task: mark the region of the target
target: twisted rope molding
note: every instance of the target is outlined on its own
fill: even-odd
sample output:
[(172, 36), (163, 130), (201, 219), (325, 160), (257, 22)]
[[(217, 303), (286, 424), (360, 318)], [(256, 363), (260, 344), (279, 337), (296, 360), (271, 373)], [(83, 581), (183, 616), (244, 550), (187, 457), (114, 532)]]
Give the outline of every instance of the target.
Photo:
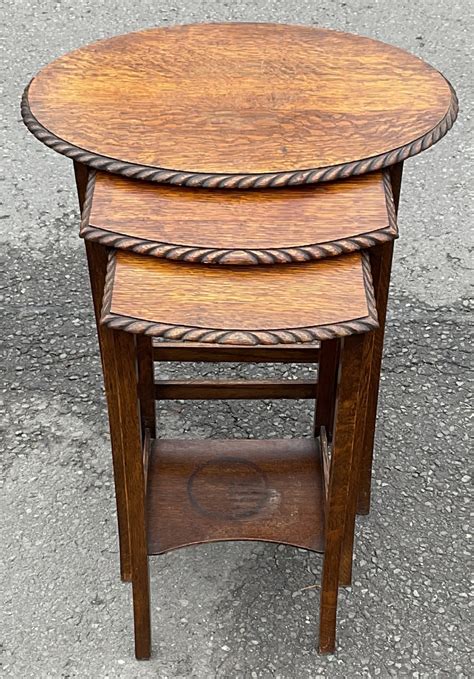
[(86, 190), (84, 195), (84, 199), (81, 212), (80, 227), (80, 234), (82, 237), (83, 230), (88, 228), (94, 193), (96, 180), (97, 171), (92, 169), (88, 171)]
[(394, 235), (391, 239), (397, 239), (399, 235), (398, 229), (397, 214), (394, 198), (392, 180), (389, 169), (383, 169), (382, 175), (386, 205), (389, 227), (393, 231)]
[(231, 174), (187, 172), (135, 164), (99, 155), (76, 146), (58, 137), (42, 125), (33, 114), (29, 106), (28, 93), (31, 81), (24, 90), (21, 105), (21, 115), (26, 126), (34, 136), (57, 152), (96, 169), (125, 176), (129, 178), (193, 187), (231, 189), (270, 188), (335, 180), (374, 171), (400, 162), (423, 151), (433, 145), (447, 133), (456, 119), (458, 111), (458, 99), (450, 83), (446, 80), (451, 92), (451, 100), (446, 114), (434, 128), (414, 141), (393, 150), (365, 159), (321, 168), (280, 172), (253, 174)]
[(299, 344), (327, 340), (370, 331), (378, 328), (377, 312), (368, 253), (362, 253), (362, 265), (368, 312), (367, 317), (335, 324), (287, 329), (256, 330), (227, 330), (168, 324), (155, 321), (141, 320), (136, 318), (110, 313), (116, 265), (116, 251), (112, 250), (109, 257), (105, 281), (102, 311), (100, 323), (110, 328), (137, 334), (143, 334), (175, 341), (207, 343), (211, 344), (255, 346), (260, 345)]
[(179, 246), (166, 243), (159, 243), (121, 235), (93, 227), (87, 226), (81, 230), (81, 235), (84, 239), (93, 241), (112, 248), (130, 250), (139, 254), (198, 264), (243, 266), (300, 263), (352, 252), (370, 247), (396, 238), (397, 234), (389, 227), (376, 232), (334, 242), (307, 246), (262, 250), (230, 250)]
[(260, 265), (298, 263), (316, 260), (369, 248), (381, 243), (399, 238), (390, 177), (387, 170), (383, 172), (383, 182), (388, 218), (388, 226), (379, 230), (336, 241), (291, 247), (260, 249), (221, 249), (183, 245), (147, 240), (101, 229), (90, 225), (89, 220), (95, 183), (96, 171), (91, 171), (87, 185), (80, 231), (81, 237), (111, 248), (129, 250), (138, 254), (198, 264), (229, 265)]

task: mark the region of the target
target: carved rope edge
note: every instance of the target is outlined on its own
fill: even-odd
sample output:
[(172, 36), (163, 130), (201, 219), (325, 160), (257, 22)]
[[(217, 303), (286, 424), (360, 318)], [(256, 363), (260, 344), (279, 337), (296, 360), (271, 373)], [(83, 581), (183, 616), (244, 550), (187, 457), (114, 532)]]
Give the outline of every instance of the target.
[(97, 173), (94, 169), (89, 169), (87, 178), (86, 189), (84, 196), (84, 200), (81, 211), (80, 228), (80, 235), (82, 238), (83, 231), (87, 230), (89, 226), (90, 213), (91, 213)]
[(168, 324), (115, 314), (110, 312), (116, 265), (116, 251), (111, 250), (106, 274), (101, 319), (101, 324), (113, 329), (138, 334), (143, 334), (175, 341), (192, 342), (200, 342), (212, 344), (255, 346), (259, 345), (298, 344), (327, 340), (370, 331), (378, 327), (376, 304), (373, 289), (370, 263), (367, 253), (362, 253), (362, 268), (367, 302), (368, 316), (359, 319), (321, 326), (284, 329), (260, 330), (227, 330)]
[(163, 183), (195, 187), (233, 189), (269, 188), (336, 180), (370, 172), (398, 163), (425, 150), (441, 139), (453, 125), (458, 113), (458, 102), (456, 94), (450, 83), (445, 79), (451, 91), (451, 100), (446, 114), (434, 128), (414, 141), (393, 150), (365, 159), (322, 168), (281, 172), (253, 174), (232, 174), (185, 172), (130, 163), (99, 155), (76, 146), (56, 136), (39, 122), (30, 109), (28, 98), (28, 91), (32, 81), (27, 86), (24, 91), (21, 104), (21, 115), (26, 126), (34, 136), (57, 152), (96, 169), (125, 176), (131, 178)]
[(90, 240), (108, 247), (132, 251), (138, 254), (197, 264), (243, 266), (300, 263), (362, 250), (398, 238), (397, 224), (389, 219), (389, 226), (375, 231), (340, 240), (317, 244), (280, 248), (256, 249), (223, 249), (181, 245), (154, 241), (124, 235), (90, 226), (84, 218), (81, 226), (80, 235), (86, 240)]
[(383, 170), (382, 175), (385, 199), (385, 205), (386, 205), (389, 227), (393, 232), (395, 234), (392, 239), (395, 239), (399, 237), (397, 214), (395, 206), (393, 191), (392, 179), (390, 174), (390, 170), (386, 168)]
[(93, 241), (105, 246), (119, 249), (132, 251), (138, 254), (197, 264), (243, 266), (300, 263), (353, 252), (369, 248), (382, 243), (396, 239), (398, 235), (397, 230), (391, 226), (347, 239), (318, 244), (288, 248), (250, 249), (216, 249), (157, 242), (119, 234), (87, 225), (82, 225), (80, 235), (86, 240)]

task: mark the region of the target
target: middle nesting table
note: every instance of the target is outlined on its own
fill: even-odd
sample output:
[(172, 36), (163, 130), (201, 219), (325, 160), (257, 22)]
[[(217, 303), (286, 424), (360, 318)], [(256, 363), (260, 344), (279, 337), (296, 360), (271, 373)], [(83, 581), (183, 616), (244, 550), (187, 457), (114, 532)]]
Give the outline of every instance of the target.
[[(97, 322), (101, 312), (107, 255), (109, 249), (128, 250), (137, 254), (200, 265), (271, 268), (275, 265), (295, 265), (368, 249), (378, 271), (381, 248), (388, 247), (398, 235), (390, 169), (337, 181), (307, 186), (248, 190), (202, 189), (179, 187), (126, 179), (117, 175), (89, 170), (82, 212), (81, 235), (89, 244), (88, 253)], [(331, 437), (337, 370), (337, 342), (325, 342), (320, 353), (318, 380), (328, 398), (318, 406), (315, 426), (325, 425)], [(216, 345), (283, 345), (315, 342), (310, 333), (267, 334), (263, 343), (250, 333), (221, 333), (217, 343), (214, 335), (206, 336), (213, 345), (212, 354), (216, 358)], [(145, 333), (171, 340), (202, 342), (207, 332), (184, 332), (173, 327), (165, 328), (167, 318), (160, 323), (150, 323)], [(373, 435), (368, 434), (363, 455), (360, 499), (370, 491)], [(388, 281), (375, 274), (374, 287), (382, 338), (386, 305), (384, 295)], [(377, 391), (382, 341), (379, 337), (371, 366), (370, 390)], [(367, 410), (366, 432), (375, 430), (376, 406)], [(252, 360), (239, 353), (233, 352), (234, 360)], [(202, 347), (199, 360), (205, 360), (206, 351)], [(367, 498), (359, 505), (367, 508)], [(255, 355), (265, 357), (258, 348)], [(150, 420), (155, 419), (150, 405)]]
[[(376, 266), (380, 248), (388, 246), (398, 235), (390, 169), (323, 184), (254, 190), (194, 189), (130, 180), (117, 175), (89, 170), (82, 212), (81, 234), (88, 244), (89, 266), (103, 358), (107, 356), (107, 337), (99, 323), (103, 303), (107, 254), (110, 250), (125, 250), (148, 257), (150, 265), (139, 264), (136, 285), (144, 284), (140, 299), (145, 303), (136, 308), (122, 309), (115, 320), (106, 308), (109, 326), (135, 328), (136, 332), (179, 342), (177, 347), (160, 341), (160, 349), (153, 351), (151, 338), (141, 336), (141, 351), (149, 365), (170, 355), (172, 360), (299, 361), (315, 362), (315, 337), (297, 322), (309, 315), (288, 308), (286, 330), (282, 332), (282, 317), (274, 320), (279, 332), (272, 332), (261, 276), (258, 285), (252, 286), (252, 272), (256, 266), (269, 272), (276, 267), (281, 273), (280, 293), (293, 275), (303, 287), (309, 261), (327, 259), (327, 281), (340, 265), (337, 260), (359, 250), (369, 249)], [(210, 286), (216, 296), (220, 278), (207, 275), (205, 269), (215, 268), (248, 269), (247, 305), (254, 306), (250, 315), (256, 323), (255, 328), (240, 328), (229, 307), (225, 322), (219, 325), (218, 309), (211, 320), (208, 307), (201, 315), (195, 304), (189, 316), (192, 286)], [(323, 425), (332, 436), (338, 361), (338, 342), (324, 341), (317, 358), (319, 391), (327, 397), (316, 405), (315, 432)], [(171, 285), (166, 303), (162, 293), (157, 308), (147, 308), (146, 287), (159, 279), (166, 289), (166, 277), (180, 275), (172, 267), (150, 267), (155, 258), (180, 261), (182, 266), (192, 265), (193, 271), (183, 272), (185, 280), (183, 296), (175, 296)], [(373, 436), (367, 436), (362, 455), (360, 498), (370, 487)], [(324, 290), (324, 304), (334, 312), (341, 290), (330, 287)], [(318, 306), (322, 299), (314, 300), (308, 285), (308, 300), (301, 289), (298, 304), (305, 304), (311, 318), (311, 305)], [(154, 399), (146, 399), (147, 426), (154, 436)], [(374, 433), (376, 407), (366, 412), (365, 431)], [(227, 386), (221, 398), (239, 398), (240, 389)], [(377, 310), (382, 332), (386, 305), (382, 301)], [(149, 394), (154, 392), (152, 370), (146, 369)], [(376, 276), (374, 283), (375, 299), (385, 283)], [(260, 397), (275, 398), (276, 391), (260, 391)], [(375, 351), (370, 372), (379, 373)], [(369, 389), (378, 390), (378, 379), (371, 378)], [(228, 284), (239, 277), (221, 277)], [(180, 389), (168, 390), (180, 399)], [(114, 267), (109, 265), (109, 280), (114, 274)], [(295, 300), (289, 295), (288, 306), (294, 306)], [(330, 327), (324, 340), (331, 340)], [(276, 269), (271, 276), (273, 285), (277, 273)], [(226, 291), (220, 290), (221, 302)]]
[(389, 171), (373, 173), (337, 182), (287, 188), (254, 190), (224, 190), (183, 188), (130, 180), (114, 175), (90, 171), (81, 228), (83, 238), (108, 246), (157, 257), (203, 264), (228, 265), (264, 265), (303, 262), (367, 248), (397, 238), (397, 231)]

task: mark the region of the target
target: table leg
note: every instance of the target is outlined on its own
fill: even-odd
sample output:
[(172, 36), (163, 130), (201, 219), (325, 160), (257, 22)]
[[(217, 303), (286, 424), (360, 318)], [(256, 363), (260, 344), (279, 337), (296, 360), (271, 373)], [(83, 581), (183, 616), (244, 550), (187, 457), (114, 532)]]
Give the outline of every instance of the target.
[(353, 553), (356, 512), (358, 496), (361, 458), (364, 444), (364, 438), (369, 385), (373, 346), (373, 332), (365, 336), (364, 348), (361, 360), (361, 377), (359, 387), (357, 417), (356, 417), (351, 477), (349, 486), (346, 516), (344, 528), (344, 536), (341, 555), (339, 582), (340, 586), (351, 586), (352, 577)]
[(99, 323), (105, 275), (108, 258), (107, 248), (92, 242), (85, 242), (94, 307), (96, 316), (97, 334), (99, 342), (105, 391), (107, 402), (113, 465), (119, 539), (121, 577), (123, 581), (131, 581), (131, 566), (128, 509), (127, 498), (124, 479), (124, 457), (121, 433), (122, 424), (120, 416), (117, 385), (115, 371), (114, 345), (112, 335), (113, 331)]
[(155, 381), (154, 374), (153, 345), (151, 337), (144, 335), (137, 335), (136, 341), (137, 351), (138, 373), (138, 383), (141, 418), (143, 430), (148, 429), (152, 438), (156, 437)]
[(320, 427), (325, 426), (329, 441), (332, 439), (334, 419), (334, 413), (336, 393), (340, 340), (334, 339), (321, 342), (319, 357), (317, 393), (314, 427), (315, 437), (319, 435)]
[[(112, 331), (108, 328), (99, 324), (108, 256), (108, 248), (87, 240), (85, 243), (97, 330), (108, 410), (113, 464), (119, 538), (120, 564), (121, 577), (123, 581), (131, 581), (131, 567), (127, 502), (124, 481), (124, 464), (123, 459), (120, 418), (115, 377), (114, 350), (113, 346)], [(87, 167), (74, 163), (80, 208), (82, 208), (87, 184)]]
[(341, 553), (344, 536), (348, 495), (352, 475), (355, 471), (352, 460), (355, 447), (356, 423), (359, 407), (359, 395), (362, 376), (363, 360), (367, 338), (365, 334), (348, 336), (342, 343), (338, 386), (334, 438), (331, 459), (328, 493), (326, 504), (326, 517), (325, 544), (321, 590), (319, 646), (320, 653), (333, 653), (335, 648), (336, 617)]
[[(357, 514), (368, 514), (370, 509), (371, 482), (376, 421), (385, 327), (386, 315), (393, 254), (393, 241), (373, 247), (370, 252), (373, 281), (378, 313), (379, 327), (374, 333), (373, 340), (373, 346), (367, 404), (364, 443), (361, 456), (359, 489), (357, 505)], [(398, 211), (402, 175), (403, 163), (399, 163), (390, 169), (395, 210)]]
[(151, 651), (150, 592), (149, 583), (148, 554), (146, 527), (146, 509), (145, 500), (146, 496), (142, 433), (141, 429), (138, 388), (136, 342), (134, 335), (119, 331), (111, 331), (114, 350), (113, 355), (115, 362), (115, 379), (119, 404), (120, 426), (124, 464), (124, 477), (128, 506), (129, 524), (134, 529), (130, 531), (130, 549), (132, 569), (132, 578), (135, 642), (135, 654), (138, 659), (149, 659)]

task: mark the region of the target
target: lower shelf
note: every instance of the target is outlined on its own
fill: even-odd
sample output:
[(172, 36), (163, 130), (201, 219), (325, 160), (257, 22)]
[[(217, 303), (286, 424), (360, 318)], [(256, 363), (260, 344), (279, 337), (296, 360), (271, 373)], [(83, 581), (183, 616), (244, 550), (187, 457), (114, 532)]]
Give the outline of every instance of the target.
[(322, 552), (324, 543), (324, 497), (321, 458), (318, 441), (310, 439), (282, 440), (240, 440), (153, 440), (149, 461), (147, 490), (148, 542), (148, 554), (157, 554), (188, 545), (225, 540), (258, 540), (282, 543)]

